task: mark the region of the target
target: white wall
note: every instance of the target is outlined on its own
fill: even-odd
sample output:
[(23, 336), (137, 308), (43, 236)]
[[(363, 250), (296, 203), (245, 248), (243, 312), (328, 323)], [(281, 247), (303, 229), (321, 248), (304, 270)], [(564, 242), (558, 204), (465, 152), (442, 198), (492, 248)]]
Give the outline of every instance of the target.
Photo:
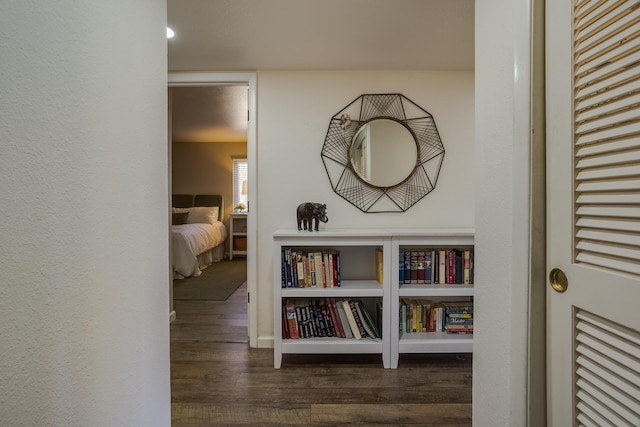
[(167, 161), (166, 4), (162, 1), (14, 1), (3, 2), (0, 18), (0, 178), (1, 283), (0, 292), (0, 424), (15, 426), (170, 426), (168, 294), (168, 170)]
[[(295, 211), (298, 204), (307, 201), (326, 203), (329, 222), (320, 226), (335, 228), (474, 227), (474, 186), (473, 173), (474, 133), (474, 89), (473, 72), (353, 72), (260, 72), (258, 78), (258, 222), (258, 334), (259, 346), (272, 346), (273, 330), (272, 293), (273, 261), (272, 234), (276, 229), (297, 227)], [(320, 156), (330, 118), (359, 96), (368, 93), (401, 93), (433, 115), (446, 151), (444, 162), (435, 190), (404, 213), (387, 213), (365, 214), (333, 192)]]
[(473, 424), (480, 426), (526, 426), (528, 272), (530, 108), (530, 1), (495, 0), (479, 3), (476, 9), (476, 50), (475, 54), (476, 100), (475, 198), (476, 218), (476, 282), (483, 285), (476, 286), (474, 320), (473, 395)]

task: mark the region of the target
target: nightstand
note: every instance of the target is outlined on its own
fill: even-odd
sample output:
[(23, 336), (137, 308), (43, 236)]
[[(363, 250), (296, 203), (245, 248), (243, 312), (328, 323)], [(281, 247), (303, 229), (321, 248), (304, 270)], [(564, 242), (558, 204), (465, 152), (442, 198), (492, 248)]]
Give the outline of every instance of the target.
[(229, 228), (230, 226), (229, 241), (229, 259), (231, 260), (235, 256), (247, 256), (247, 214), (239, 213), (230, 214), (230, 221)]

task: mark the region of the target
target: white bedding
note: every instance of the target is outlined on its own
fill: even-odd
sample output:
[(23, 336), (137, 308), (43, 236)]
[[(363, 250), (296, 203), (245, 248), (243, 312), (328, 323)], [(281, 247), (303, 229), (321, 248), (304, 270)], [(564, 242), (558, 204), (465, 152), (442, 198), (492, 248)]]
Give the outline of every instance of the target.
[(198, 260), (198, 256), (210, 250), (223, 243), (227, 236), (227, 229), (221, 221), (216, 221), (212, 224), (198, 223), (192, 223), (176, 225), (172, 225), (172, 254), (173, 260), (174, 278), (181, 278), (200, 275), (201, 272)]

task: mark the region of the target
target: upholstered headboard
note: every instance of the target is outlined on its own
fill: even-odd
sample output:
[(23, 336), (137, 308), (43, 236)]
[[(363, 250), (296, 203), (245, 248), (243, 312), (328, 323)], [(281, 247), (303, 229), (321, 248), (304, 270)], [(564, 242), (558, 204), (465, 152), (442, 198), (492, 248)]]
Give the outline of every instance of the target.
[(182, 208), (193, 207), (194, 205), (194, 195), (179, 194), (175, 194), (173, 195), (172, 196), (172, 207), (177, 207)]
[(220, 221), (223, 219), (224, 208), (223, 195), (208, 195), (172, 194), (172, 207), (179, 207), (186, 208), (184, 207), (205, 206), (209, 207), (216, 206), (219, 208)]

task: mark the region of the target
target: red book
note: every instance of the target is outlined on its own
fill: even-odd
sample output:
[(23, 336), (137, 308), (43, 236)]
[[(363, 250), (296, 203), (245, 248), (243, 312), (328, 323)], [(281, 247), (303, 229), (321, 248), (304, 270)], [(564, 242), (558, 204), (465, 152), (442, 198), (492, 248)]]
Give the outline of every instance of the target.
[(337, 310), (336, 303), (334, 298), (327, 298), (327, 304), (328, 304), (331, 317), (334, 327), (335, 327), (336, 335), (341, 338), (346, 338), (343, 326)]
[(298, 328), (297, 316), (294, 302), (291, 300), (287, 300), (285, 305), (286, 309), (286, 314), (287, 324), (289, 332), (289, 338), (296, 339), (300, 337), (299, 335)]
[(447, 251), (447, 269), (448, 273), (447, 278), (447, 284), (454, 284), (455, 282), (455, 254), (454, 250), (451, 250)]

